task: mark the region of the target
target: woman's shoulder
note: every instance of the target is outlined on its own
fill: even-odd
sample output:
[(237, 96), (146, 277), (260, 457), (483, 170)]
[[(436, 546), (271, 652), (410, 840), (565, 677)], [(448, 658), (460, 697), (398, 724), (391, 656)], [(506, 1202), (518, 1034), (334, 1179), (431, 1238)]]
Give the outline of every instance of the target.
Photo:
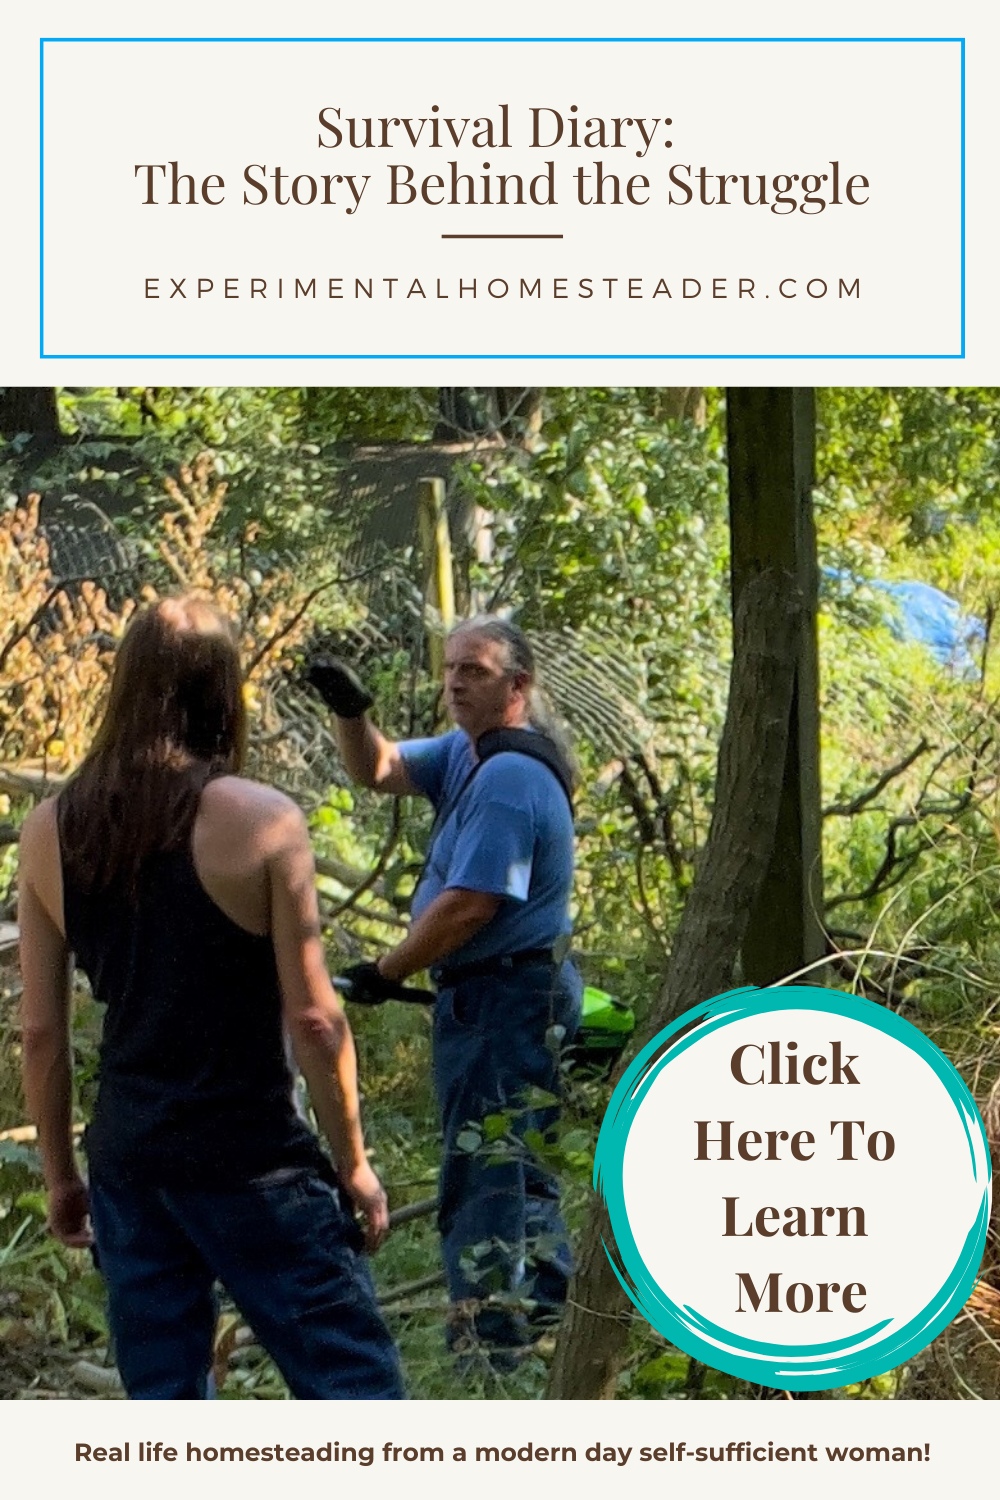
[(25, 817), (18, 838), (22, 868), (26, 859), (58, 851), (57, 796), (52, 796), (37, 804)]
[(201, 798), (200, 815), (211, 820), (235, 821), (244, 826), (260, 827), (270, 825), (304, 822), (304, 815), (291, 797), (271, 786), (243, 777), (229, 775), (214, 778), (206, 784)]
[(19, 882), (22, 891), (31, 889), (58, 927), (62, 931), (62, 877), (56, 797), (50, 797), (38, 804), (26, 817), (20, 829), (18, 854)]
[(194, 829), (195, 860), (206, 866), (226, 869), (231, 873), (255, 878), (276, 859), (306, 857), (310, 849), (307, 823), (302, 811), (290, 797), (270, 786), (241, 777), (225, 776), (209, 781), (203, 792)]

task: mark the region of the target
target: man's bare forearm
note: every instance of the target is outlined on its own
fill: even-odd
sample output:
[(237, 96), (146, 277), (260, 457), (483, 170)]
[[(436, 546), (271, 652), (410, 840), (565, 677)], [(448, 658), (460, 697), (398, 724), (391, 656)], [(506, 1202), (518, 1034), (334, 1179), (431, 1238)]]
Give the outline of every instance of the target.
[(394, 981), (401, 981), (439, 961), (460, 948), (491, 920), (500, 903), (500, 898), (484, 893), (454, 888), (440, 893), (412, 924), (405, 939), (393, 950), (378, 960), (378, 968), (385, 978)]
[(384, 762), (386, 741), (366, 714), (359, 718), (347, 719), (334, 717), (333, 722), (334, 733), (345, 768), (354, 782), (370, 788), (377, 788), (381, 766)]

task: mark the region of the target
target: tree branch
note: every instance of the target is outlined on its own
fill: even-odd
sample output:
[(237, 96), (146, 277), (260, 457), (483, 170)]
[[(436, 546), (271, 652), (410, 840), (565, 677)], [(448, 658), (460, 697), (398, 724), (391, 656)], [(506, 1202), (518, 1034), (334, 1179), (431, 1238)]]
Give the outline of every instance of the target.
[(892, 780), (905, 773), (930, 747), (926, 739), (922, 738), (917, 746), (900, 761), (886, 770), (870, 788), (848, 803), (833, 804), (823, 810), (823, 817), (844, 816), (854, 816), (879, 795)]

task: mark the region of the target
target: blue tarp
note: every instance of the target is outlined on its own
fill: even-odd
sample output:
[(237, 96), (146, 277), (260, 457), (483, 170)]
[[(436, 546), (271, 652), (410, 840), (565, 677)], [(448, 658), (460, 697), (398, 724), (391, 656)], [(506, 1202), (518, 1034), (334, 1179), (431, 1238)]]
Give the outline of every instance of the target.
[(984, 627), (981, 621), (964, 613), (956, 600), (939, 589), (917, 580), (895, 581), (873, 580), (871, 585), (890, 595), (897, 604), (896, 618), (889, 621), (891, 627), (900, 639), (925, 645), (940, 663), (964, 670), (977, 665), (972, 653), (984, 640)]
[(963, 672), (980, 670), (977, 655), (985, 636), (984, 622), (963, 612), (958, 602), (943, 591), (921, 581), (852, 578), (844, 570), (824, 569), (824, 575), (841, 588), (865, 586), (889, 595), (894, 607), (887, 613), (886, 623), (899, 640), (925, 646), (939, 663)]

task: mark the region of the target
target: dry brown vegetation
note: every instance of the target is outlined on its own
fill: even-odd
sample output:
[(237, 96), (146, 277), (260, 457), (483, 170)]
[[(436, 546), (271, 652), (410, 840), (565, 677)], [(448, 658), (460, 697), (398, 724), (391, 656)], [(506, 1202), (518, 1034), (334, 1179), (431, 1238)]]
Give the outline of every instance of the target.
[(99, 718), (116, 646), (135, 608), (173, 589), (207, 593), (238, 623), (252, 717), (265, 701), (270, 682), (301, 642), (306, 630), (306, 593), (285, 570), (243, 573), (231, 566), (233, 552), (244, 553), (255, 542), (253, 527), (223, 547), (217, 533), (226, 493), (226, 483), (215, 477), (211, 455), (206, 453), (165, 483), (166, 503), (154, 538), (159, 580), (143, 582), (132, 597), (115, 606), (95, 580), (54, 577), (49, 546), (39, 521), (39, 496), (32, 495), (16, 509), (0, 514), (0, 772), (6, 792), (34, 791), (51, 781), (58, 781), (81, 759)]

